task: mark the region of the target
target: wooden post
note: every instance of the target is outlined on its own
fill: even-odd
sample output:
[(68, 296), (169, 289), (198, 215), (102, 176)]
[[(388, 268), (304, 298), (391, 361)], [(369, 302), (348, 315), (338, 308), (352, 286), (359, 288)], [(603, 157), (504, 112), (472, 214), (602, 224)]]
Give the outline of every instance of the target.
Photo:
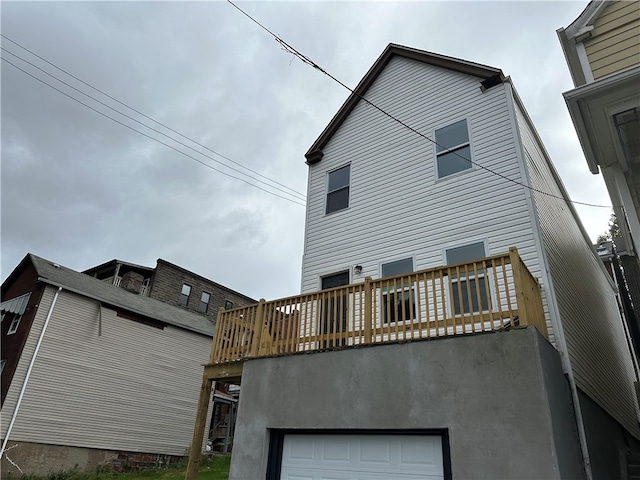
[(215, 362), (220, 359), (214, 359), (215, 352), (217, 348), (220, 348), (221, 340), (221, 333), (220, 324), (222, 313), (225, 309), (223, 307), (219, 307), (215, 325), (214, 339), (213, 339), (211, 352), (209, 362), (210, 364)]
[(372, 280), (370, 276), (365, 277), (364, 286), (365, 305), (364, 306), (364, 334), (365, 336), (364, 343), (368, 344), (372, 342), (373, 335), (372, 304), (372, 293), (371, 284)]
[(251, 357), (256, 357), (259, 355), (263, 332), (264, 328), (265, 318), (265, 299), (261, 298), (257, 307), (255, 320), (254, 325), (254, 335), (252, 339), (251, 352)]
[(524, 290), (523, 272), (522, 271), (520, 258), (516, 247), (510, 247), (509, 251), (515, 290), (518, 307), (520, 325), (528, 325), (529, 321), (526, 302), (526, 298)]
[(202, 451), (202, 444), (206, 425), (206, 420), (211, 392), (212, 382), (213, 381), (204, 373), (201, 387), (197, 412), (189, 456), (188, 464), (185, 476), (185, 480), (196, 480)]

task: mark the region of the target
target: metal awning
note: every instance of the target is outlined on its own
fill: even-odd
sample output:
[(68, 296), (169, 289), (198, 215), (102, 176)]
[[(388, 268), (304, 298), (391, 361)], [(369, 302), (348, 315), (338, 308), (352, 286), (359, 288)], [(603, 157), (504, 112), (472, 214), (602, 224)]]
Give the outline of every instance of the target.
[(23, 315), (26, 309), (31, 293), (28, 293), (9, 300), (3, 301), (0, 305), (0, 311), (3, 313), (13, 313), (19, 315)]

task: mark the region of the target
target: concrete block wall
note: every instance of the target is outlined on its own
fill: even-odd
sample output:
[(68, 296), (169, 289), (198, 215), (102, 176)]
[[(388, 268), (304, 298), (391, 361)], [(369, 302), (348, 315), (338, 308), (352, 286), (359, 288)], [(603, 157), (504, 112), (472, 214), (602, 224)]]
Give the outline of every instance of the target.
[[(163, 260), (158, 260), (155, 272), (151, 281), (149, 297), (199, 313), (202, 291), (211, 294), (206, 316), (215, 321), (219, 307), (224, 307), (227, 301), (232, 302), (235, 307), (253, 304), (257, 301), (240, 293)], [(179, 306), (179, 302), (183, 284), (191, 285), (191, 292), (186, 307)]]

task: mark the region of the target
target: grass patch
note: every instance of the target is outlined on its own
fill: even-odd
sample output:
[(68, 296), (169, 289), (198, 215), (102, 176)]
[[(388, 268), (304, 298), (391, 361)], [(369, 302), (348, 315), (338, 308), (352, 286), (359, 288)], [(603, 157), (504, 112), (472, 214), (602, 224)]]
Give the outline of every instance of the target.
[[(124, 480), (149, 480), (153, 479), (166, 480), (184, 480), (186, 469), (186, 461), (164, 469), (158, 469), (124, 473), (100, 471), (89, 473), (73, 471), (61, 472), (52, 474), (45, 476), (14, 476), (10, 475), (6, 480)], [(209, 459), (204, 459), (201, 463), (197, 479), (200, 480), (228, 480), (231, 455), (215, 456)]]

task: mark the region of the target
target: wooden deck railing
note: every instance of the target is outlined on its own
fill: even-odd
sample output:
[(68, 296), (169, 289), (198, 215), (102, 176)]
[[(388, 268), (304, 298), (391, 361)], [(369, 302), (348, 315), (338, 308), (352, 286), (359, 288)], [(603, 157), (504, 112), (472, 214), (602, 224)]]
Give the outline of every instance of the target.
[(542, 306), (540, 285), (527, 269), (514, 247), (509, 252), (468, 263), (439, 267), (393, 277), (374, 280), (366, 278), (364, 282), (267, 302), (262, 299), (259, 304), (219, 312), (211, 355), (210, 364), (233, 362), (247, 358), (272, 356), (302, 352), (343, 348), (354, 346), (502, 330), (518, 326), (533, 325), (547, 337), (546, 325)]

